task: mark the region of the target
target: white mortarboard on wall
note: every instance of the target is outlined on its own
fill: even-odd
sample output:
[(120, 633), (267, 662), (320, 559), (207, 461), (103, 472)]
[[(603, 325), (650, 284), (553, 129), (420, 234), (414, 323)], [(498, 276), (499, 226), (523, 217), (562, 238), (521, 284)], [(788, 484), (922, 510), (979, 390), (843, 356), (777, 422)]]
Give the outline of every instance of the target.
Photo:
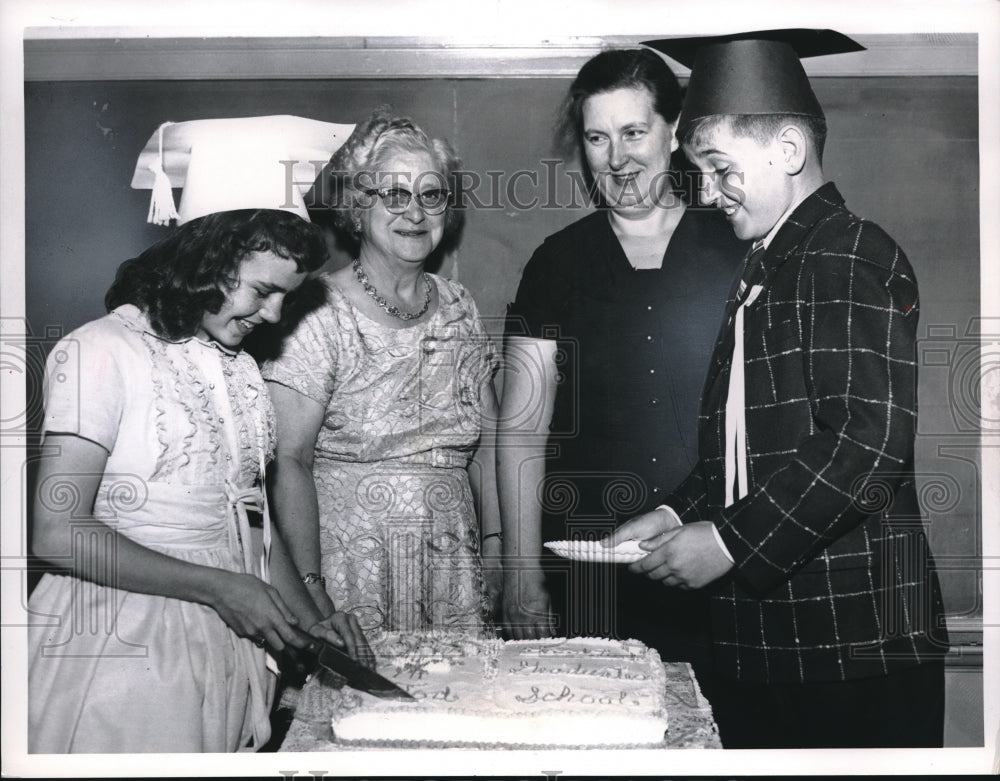
[[(322, 168), (353, 131), (356, 125), (331, 123), (289, 115), (196, 120), (161, 125), (149, 140), (139, 156), (131, 187), (152, 190), (148, 221), (165, 225), (175, 218), (179, 224), (215, 212), (251, 208), (270, 208), (292, 211), (309, 220), (303, 196), (309, 191)], [(174, 209), (172, 187), (184, 188), (178, 208)]]

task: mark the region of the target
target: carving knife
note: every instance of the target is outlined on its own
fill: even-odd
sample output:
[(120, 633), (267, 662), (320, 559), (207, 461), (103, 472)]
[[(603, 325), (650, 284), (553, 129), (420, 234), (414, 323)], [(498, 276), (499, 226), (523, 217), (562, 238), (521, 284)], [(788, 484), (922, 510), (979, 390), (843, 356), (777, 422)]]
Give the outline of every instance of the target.
[(394, 699), (406, 701), (415, 701), (414, 697), (405, 690), (380, 674), (359, 662), (345, 652), (330, 644), (316, 638), (311, 638), (310, 651), (316, 655), (316, 665), (345, 678), (348, 684), (354, 688), (381, 698)]

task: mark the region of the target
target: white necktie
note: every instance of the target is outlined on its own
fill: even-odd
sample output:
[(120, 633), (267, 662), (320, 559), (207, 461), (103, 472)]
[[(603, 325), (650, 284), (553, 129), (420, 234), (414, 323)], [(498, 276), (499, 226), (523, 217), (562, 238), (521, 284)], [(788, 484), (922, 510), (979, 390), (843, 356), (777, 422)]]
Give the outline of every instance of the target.
[[(725, 450), (726, 508), (748, 493), (747, 467), (745, 391), (744, 352), (744, 318), (745, 308), (751, 305), (763, 290), (763, 285), (753, 285), (746, 296), (739, 305), (734, 318), (734, 346), (730, 370), (725, 419), (726, 439)], [(763, 251), (762, 245), (753, 251), (747, 261), (746, 279), (754, 273), (754, 265)], [(745, 281), (741, 281), (739, 295), (745, 290)]]

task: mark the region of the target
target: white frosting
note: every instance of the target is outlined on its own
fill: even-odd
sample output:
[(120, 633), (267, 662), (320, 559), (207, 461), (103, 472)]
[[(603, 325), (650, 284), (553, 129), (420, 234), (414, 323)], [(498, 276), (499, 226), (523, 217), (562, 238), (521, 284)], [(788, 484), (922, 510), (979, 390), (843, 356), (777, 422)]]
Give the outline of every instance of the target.
[(658, 654), (637, 641), (584, 638), (517, 641), (483, 640), (447, 633), (411, 635), (387, 634), (372, 642), (379, 660), (378, 671), (418, 698), (416, 703), (382, 699), (347, 688), (335, 703), (332, 724), (336, 739), (341, 742), (438, 745), (589, 747), (662, 746), (667, 725), (665, 673)]
[(614, 564), (632, 563), (645, 557), (649, 552), (640, 547), (641, 540), (624, 540), (615, 547), (605, 547), (597, 540), (568, 540), (545, 542), (544, 546), (560, 556), (571, 559), (583, 561)]

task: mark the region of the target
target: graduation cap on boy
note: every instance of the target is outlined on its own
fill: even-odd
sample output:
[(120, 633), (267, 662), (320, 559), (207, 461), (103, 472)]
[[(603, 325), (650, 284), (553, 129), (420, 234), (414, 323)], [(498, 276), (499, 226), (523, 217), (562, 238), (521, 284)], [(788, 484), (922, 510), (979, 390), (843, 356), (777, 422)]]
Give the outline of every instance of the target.
[(833, 30), (796, 28), (746, 32), (727, 35), (672, 38), (646, 41), (642, 44), (666, 55), (692, 70), (678, 126), (709, 116), (727, 114), (793, 114), (823, 118), (823, 111), (812, 89), (801, 62), (802, 58), (861, 51), (865, 48), (846, 36)]
[[(354, 124), (337, 124), (289, 115), (207, 119), (162, 124), (147, 142), (138, 159), (131, 187), (152, 190), (148, 222), (165, 225), (175, 218), (179, 225), (210, 213), (248, 208), (288, 210), (309, 221), (306, 199), (318, 172), (354, 130)], [(172, 190), (175, 186), (183, 188), (180, 204), (175, 209)]]

